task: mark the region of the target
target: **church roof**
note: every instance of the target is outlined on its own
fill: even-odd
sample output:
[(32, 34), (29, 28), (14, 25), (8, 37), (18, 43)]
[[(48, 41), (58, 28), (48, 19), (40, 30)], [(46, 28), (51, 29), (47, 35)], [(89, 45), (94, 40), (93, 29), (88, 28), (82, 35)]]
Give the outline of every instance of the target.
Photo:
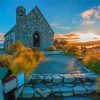
[[(36, 15), (38, 11), (38, 13), (39, 13), (41, 17), (43, 17), (46, 22), (53, 32), (54, 32), (51, 27), (47, 21), (38, 7), (37, 6), (31, 10), (26, 16), (26, 17), (31, 16), (33, 16), (31, 15), (35, 13)], [(16, 29), (16, 25), (14, 26), (6, 33), (4, 37), (11, 33), (12, 32), (15, 27)], [(23, 8), (25, 7), (21, 6), (19, 6)]]
[(12, 31), (13, 33), (13, 29), (17, 26), (16, 25), (12, 27), (4, 36), (4, 37), (11, 33)]

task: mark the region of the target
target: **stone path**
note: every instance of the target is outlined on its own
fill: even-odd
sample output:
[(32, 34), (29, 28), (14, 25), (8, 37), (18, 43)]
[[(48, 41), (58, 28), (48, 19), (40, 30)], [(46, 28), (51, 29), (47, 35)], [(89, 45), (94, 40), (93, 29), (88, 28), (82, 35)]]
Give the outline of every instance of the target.
[[(74, 74), (47, 74), (49, 75), (45, 74), (46, 75), (35, 74), (31, 76), (25, 80), (26, 85), (22, 88), (24, 89), (20, 88), (15, 92), (16, 98), (24, 98), (22, 99), (26, 98), (30, 99), (31, 98), (38, 98), (55, 97), (63, 97), (76, 96), (78, 95), (83, 96), (87, 94), (91, 94), (96, 93), (96, 80), (97, 76), (93, 76), (95, 75), (88, 73), (90, 74), (79, 74), (81, 75), (77, 74), (78, 75)], [(20, 90), (20, 94), (19, 92)]]
[[(28, 100), (34, 98), (34, 100), (47, 100), (45, 99), (52, 100), (63, 100), (58, 98), (62, 97), (73, 97), (71, 98), (67, 99), (67, 98), (62, 99), (64, 100), (75, 100), (75, 98), (76, 96), (77, 100), (84, 100), (84, 98), (78, 99), (77, 96), (82, 96), (90, 94), (95, 94), (96, 92), (96, 78), (98, 77), (91, 73), (89, 73), (90, 71), (77, 61), (74, 57), (70, 56), (66, 56), (61, 54), (55, 54), (57, 55), (52, 54), (48, 55), (46, 53), (46, 57), (45, 61), (40, 64), (37, 68), (29, 77), (25, 79), (25, 85), (22, 87), (16, 90), (15, 94), (16, 98)], [(95, 99), (91, 99), (87, 98), (86, 100), (93, 100)], [(75, 96), (74, 99), (73, 96)], [(56, 98), (58, 99), (53, 99)]]
[(75, 71), (88, 72), (87, 68), (86, 70), (84, 66), (77, 61), (76, 60), (75, 58), (71, 56), (67, 56), (60, 54), (58, 55), (47, 55), (45, 61), (39, 65), (35, 71), (35, 72), (32, 73), (35, 74), (33, 73), (38, 74), (36, 73), (40, 74), (44, 74), (49, 73), (49, 74), (56, 73), (65, 73), (73, 71)]

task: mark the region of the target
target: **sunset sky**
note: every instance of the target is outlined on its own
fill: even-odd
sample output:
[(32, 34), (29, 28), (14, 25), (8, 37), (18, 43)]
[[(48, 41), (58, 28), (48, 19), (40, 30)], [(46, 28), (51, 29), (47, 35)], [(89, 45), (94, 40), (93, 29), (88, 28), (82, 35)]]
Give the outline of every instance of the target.
[(21, 6), (21, 5), (25, 7), (27, 11), (27, 13), (32, 10), (35, 6), (38, 6), (49, 23), (53, 29), (55, 33), (65, 34), (66, 33), (72, 33), (72, 32), (81, 34), (80, 38), (83, 39), (85, 38), (83, 37), (88, 37), (86, 38), (87, 40), (90, 38), (100, 38), (100, 0), (0, 0), (0, 33), (5, 33), (16, 24), (16, 7)]

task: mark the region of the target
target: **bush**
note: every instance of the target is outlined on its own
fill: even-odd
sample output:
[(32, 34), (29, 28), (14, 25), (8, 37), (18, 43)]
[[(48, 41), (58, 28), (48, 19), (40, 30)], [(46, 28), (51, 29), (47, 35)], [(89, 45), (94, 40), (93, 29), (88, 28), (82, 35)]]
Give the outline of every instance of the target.
[(56, 45), (56, 49), (61, 50), (63, 50), (63, 45)]
[(17, 43), (13, 44), (10, 49), (13, 53), (11, 53), (11, 55), (6, 54), (1, 56), (0, 59), (1, 64), (0, 62), (1, 65), (2, 63), (2, 66), (5, 66), (10, 68), (14, 74), (16, 74), (22, 71), (25, 71), (25, 75), (28, 76), (34, 69), (35, 71), (36, 66), (43, 60), (44, 56), (42, 52), (41, 51), (30, 48), (23, 47), (25, 46), (21, 43), (21, 45), (18, 41)]
[(56, 49), (56, 47), (55, 46), (51, 46), (47, 49), (50, 51), (55, 51)]
[(0, 66), (3, 67), (10, 67), (11, 60), (12, 56), (7, 54), (2, 54), (4, 55), (0, 55)]
[(93, 71), (97, 73), (100, 73), (100, 53), (95, 52), (97, 53), (93, 52), (88, 52), (88, 54), (87, 52), (85, 56), (84, 54), (83, 60), (83, 64), (89, 68)]

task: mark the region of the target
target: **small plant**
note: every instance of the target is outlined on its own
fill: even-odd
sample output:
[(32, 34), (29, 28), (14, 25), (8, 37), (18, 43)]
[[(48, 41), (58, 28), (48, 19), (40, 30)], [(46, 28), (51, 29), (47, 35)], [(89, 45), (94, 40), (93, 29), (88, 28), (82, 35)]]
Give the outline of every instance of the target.
[(11, 46), (9, 50), (10, 50), (10, 54), (1, 55), (0, 58), (0, 66), (5, 67), (9, 67), (14, 74), (16, 74), (22, 71), (25, 71), (25, 75), (28, 76), (34, 69), (35, 71), (35, 69), (39, 63), (43, 60), (44, 56), (42, 52), (41, 51), (30, 48), (24, 47), (24, 45), (22, 43), (18, 42), (15, 43)]
[(60, 45), (56, 45), (56, 49), (61, 50), (63, 50), (63, 47), (65, 46), (58, 44)]
[(47, 49), (50, 51), (55, 51), (56, 49), (56, 47), (55, 46), (51, 46)]

